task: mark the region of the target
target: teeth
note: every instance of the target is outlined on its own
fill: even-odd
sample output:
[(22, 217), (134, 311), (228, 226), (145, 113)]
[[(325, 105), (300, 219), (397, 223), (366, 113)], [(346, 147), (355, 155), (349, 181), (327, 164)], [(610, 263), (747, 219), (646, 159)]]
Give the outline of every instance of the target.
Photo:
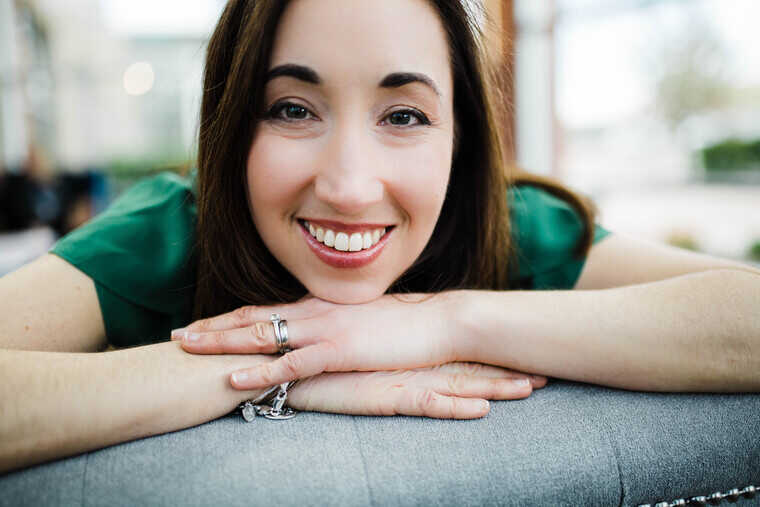
[(354, 233), (350, 235), (349, 246), (349, 250), (354, 252), (362, 250), (362, 234), (358, 233)]
[(370, 248), (375, 245), (386, 232), (386, 228), (381, 228), (367, 231), (348, 234), (344, 232), (336, 232), (330, 229), (327, 229), (305, 222), (310, 234), (315, 237), (318, 241), (329, 247), (332, 247), (340, 251), (348, 251), (355, 252)]
[(347, 233), (340, 232), (336, 235), (334, 248), (340, 251), (347, 251), (349, 247), (349, 239)]
[(335, 243), (335, 235), (333, 231), (328, 229), (324, 237), (324, 243), (326, 246), (333, 247)]

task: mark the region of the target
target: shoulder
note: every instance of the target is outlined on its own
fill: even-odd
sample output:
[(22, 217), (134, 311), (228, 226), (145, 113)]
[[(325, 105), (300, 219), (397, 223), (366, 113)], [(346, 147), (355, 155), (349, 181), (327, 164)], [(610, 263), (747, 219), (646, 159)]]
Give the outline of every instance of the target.
[[(581, 215), (570, 203), (537, 186), (521, 185), (510, 188), (508, 192), (508, 202), (512, 232), (515, 269), (512, 278), (521, 282), (517, 284), (527, 288), (548, 288), (571, 289), (582, 269), (585, 258), (575, 257), (574, 252), (584, 230), (585, 224)], [(611, 232), (594, 223), (594, 243), (599, 242)]]
[(140, 181), (125, 191), (104, 211), (57, 242), (52, 251), (71, 261), (83, 262), (96, 254), (101, 258), (129, 251), (139, 257), (150, 256), (155, 257), (177, 248), (185, 248), (192, 237), (197, 217), (197, 209), (190, 181), (174, 173), (164, 172)]
[(113, 301), (124, 301), (120, 311), (115, 313), (126, 314), (127, 303), (136, 306), (128, 308), (137, 312), (136, 307), (162, 314), (186, 313), (194, 284), (195, 268), (194, 252), (197, 211), (191, 180), (173, 173), (164, 172), (140, 181), (122, 193), (105, 211), (59, 240), (50, 251), (67, 261), (89, 276), (95, 282), (102, 305), (117, 306)]

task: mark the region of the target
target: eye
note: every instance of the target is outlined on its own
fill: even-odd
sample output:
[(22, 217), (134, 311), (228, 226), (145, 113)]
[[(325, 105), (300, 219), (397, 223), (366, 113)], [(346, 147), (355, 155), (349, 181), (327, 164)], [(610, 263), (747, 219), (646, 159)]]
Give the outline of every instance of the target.
[(414, 109), (405, 109), (391, 112), (390, 114), (386, 116), (387, 121), (392, 125), (402, 127), (407, 127), (417, 125), (430, 125), (430, 122), (424, 114)]
[(269, 110), (268, 115), (269, 118), (291, 122), (307, 119), (308, 117), (313, 116), (309, 110), (301, 105), (290, 102), (282, 102), (276, 104)]

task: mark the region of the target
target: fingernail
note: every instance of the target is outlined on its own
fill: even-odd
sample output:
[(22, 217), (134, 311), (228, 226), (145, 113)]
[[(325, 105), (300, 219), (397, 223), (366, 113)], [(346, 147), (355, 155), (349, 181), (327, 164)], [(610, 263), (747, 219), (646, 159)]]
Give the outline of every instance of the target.
[(520, 387), (524, 387), (529, 385), (531, 381), (527, 378), (517, 378), (519, 379), (514, 379), (513, 382), (516, 386)]
[(246, 381), (249, 377), (248, 373), (244, 372), (236, 372), (231, 375), (233, 383), (238, 384), (238, 385)]
[(196, 342), (200, 340), (201, 336), (199, 333), (189, 333), (185, 331), (183, 340), (187, 343), (191, 343)]
[(487, 400), (481, 400), (481, 406), (482, 410), (488, 410), (490, 405), (489, 401)]
[(185, 329), (187, 328), (179, 328), (171, 331), (171, 339), (174, 340), (181, 340), (186, 332)]

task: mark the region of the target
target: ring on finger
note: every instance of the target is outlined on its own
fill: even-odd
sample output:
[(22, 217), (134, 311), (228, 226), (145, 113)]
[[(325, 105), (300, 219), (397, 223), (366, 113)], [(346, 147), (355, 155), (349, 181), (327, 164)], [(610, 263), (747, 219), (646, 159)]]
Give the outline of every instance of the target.
[(278, 352), (282, 354), (289, 352), (292, 350), (288, 345), (288, 337), (287, 320), (281, 320), (278, 324), (279, 329), (280, 333), (280, 341), (278, 345)]
[(287, 346), (288, 337), (287, 328), (287, 320), (281, 320), (279, 314), (274, 313), (269, 317), (273, 325), (275, 337), (275, 344), (277, 347), (279, 353), (282, 354), (290, 350)]

